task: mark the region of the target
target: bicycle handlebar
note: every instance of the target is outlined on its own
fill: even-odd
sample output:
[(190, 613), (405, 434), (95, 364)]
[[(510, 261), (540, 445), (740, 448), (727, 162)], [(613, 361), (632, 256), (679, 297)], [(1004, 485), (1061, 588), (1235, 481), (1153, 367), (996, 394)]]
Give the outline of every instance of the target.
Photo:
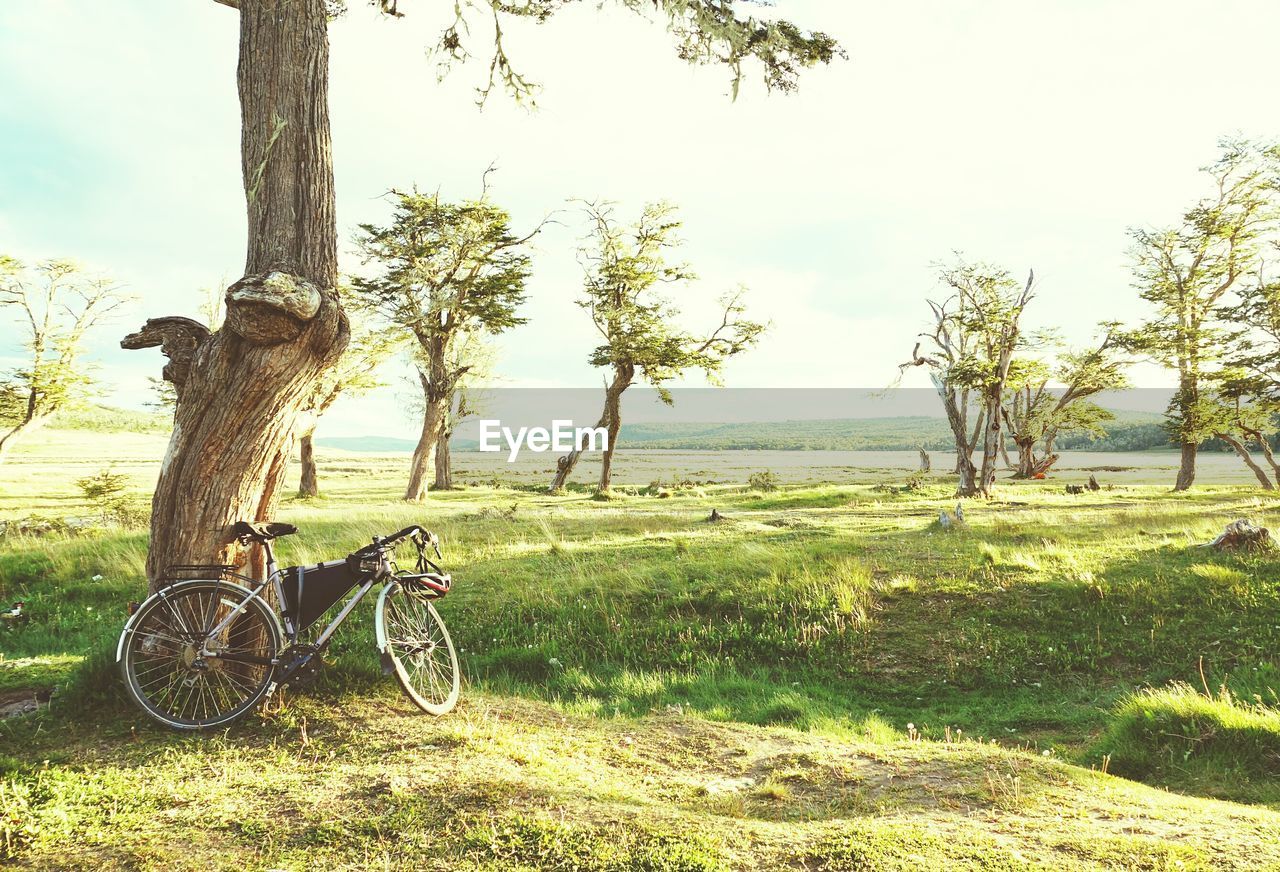
[(397, 542), (416, 532), (425, 534), (427, 531), (419, 525), (415, 524), (409, 526), (386, 538), (385, 542), (390, 543)]
[(408, 537), (415, 534), (420, 534), (430, 543), (439, 555), (439, 549), (438, 542), (434, 536), (419, 525), (413, 524), (387, 537), (375, 537), (372, 543), (357, 550), (351, 556), (357, 559), (363, 559), (374, 556), (382, 552)]

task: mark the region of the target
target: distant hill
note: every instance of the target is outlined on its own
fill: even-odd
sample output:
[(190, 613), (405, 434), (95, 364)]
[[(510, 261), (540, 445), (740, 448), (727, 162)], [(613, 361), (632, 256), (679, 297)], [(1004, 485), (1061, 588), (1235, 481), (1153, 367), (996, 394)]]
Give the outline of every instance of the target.
[[(418, 443), (414, 440), (377, 436), (359, 436), (357, 437), (316, 437), (314, 441), (317, 446), (356, 452), (378, 453), (401, 452), (412, 452)], [(451, 445), (458, 447), (456, 439)], [(475, 443), (471, 442), (471, 448), (475, 448)]]
[[(650, 424), (622, 425), (620, 441), (631, 447), (692, 450), (912, 450), (921, 447), (931, 450), (950, 450), (954, 443), (946, 419), (920, 416), (887, 418), (809, 420), (724, 424)], [(1082, 434), (1067, 434), (1058, 439), (1058, 448), (1105, 451), (1148, 450), (1168, 447), (1168, 437), (1162, 425), (1163, 417), (1153, 413), (1117, 412), (1106, 437), (1094, 440)]]
[[(884, 418), (805, 420), (740, 423), (651, 423), (623, 424), (619, 444), (638, 449), (709, 450), (913, 450), (920, 446), (932, 451), (948, 450), (954, 447), (946, 419), (921, 416)], [(1059, 449), (1107, 451), (1150, 450), (1167, 448), (1170, 442), (1162, 424), (1162, 416), (1154, 413), (1117, 412), (1106, 436), (1094, 441), (1083, 435), (1065, 435), (1058, 440)], [(412, 452), (417, 440), (375, 436), (356, 437), (317, 437), (316, 445), (358, 452)], [(476, 440), (455, 439), (451, 444), (455, 450), (476, 450)]]
[(153, 412), (123, 409), (102, 405), (89, 405), (57, 412), (46, 425), (52, 429), (100, 432), (130, 432), (166, 435), (171, 431), (173, 419), (170, 412)]

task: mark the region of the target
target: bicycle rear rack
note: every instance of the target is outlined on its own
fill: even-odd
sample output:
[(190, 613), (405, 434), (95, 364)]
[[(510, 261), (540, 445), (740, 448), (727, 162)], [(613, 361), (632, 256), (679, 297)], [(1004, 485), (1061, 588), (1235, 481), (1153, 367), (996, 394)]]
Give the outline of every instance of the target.
[(171, 583), (179, 581), (206, 578), (223, 579), (232, 574), (236, 567), (232, 565), (220, 564), (176, 564), (166, 567), (159, 580), (163, 583)]

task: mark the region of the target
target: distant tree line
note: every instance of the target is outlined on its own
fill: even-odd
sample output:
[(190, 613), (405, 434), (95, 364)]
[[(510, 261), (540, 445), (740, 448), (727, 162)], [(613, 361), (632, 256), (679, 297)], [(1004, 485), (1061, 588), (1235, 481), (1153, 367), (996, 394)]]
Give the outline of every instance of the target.
[[(1280, 145), (1229, 139), (1217, 161), (1205, 169), (1209, 192), (1169, 227), (1132, 229), (1130, 254), (1134, 289), (1151, 308), (1140, 325), (1100, 324), (1098, 342), (1082, 348), (1063, 349), (1051, 332), (1024, 330), (1023, 316), (1036, 295), (1033, 274), (1022, 284), (1000, 267), (957, 260), (940, 267), (939, 278), (947, 296), (929, 301), (931, 318), (903, 369), (926, 367), (951, 423), (961, 495), (990, 494), (995, 478), (994, 452), (1015, 452), (1014, 477), (1043, 477), (1058, 459), (1057, 449), (1123, 445), (1127, 448), (1153, 448), (1157, 433), (1150, 427), (1108, 434), (1113, 416), (1092, 401), (1098, 394), (1126, 386), (1124, 367), (1138, 359), (1156, 363), (1173, 372), (1178, 382), (1159, 439), (1160, 445), (1175, 445), (1182, 455), (1174, 489), (1185, 490), (1195, 482), (1197, 453), (1206, 448), (1233, 450), (1266, 490), (1280, 488), (1280, 464), (1276, 458), (1280, 397), (1280, 278), (1272, 264), (1280, 247)], [(972, 458), (982, 445), (981, 469)]]

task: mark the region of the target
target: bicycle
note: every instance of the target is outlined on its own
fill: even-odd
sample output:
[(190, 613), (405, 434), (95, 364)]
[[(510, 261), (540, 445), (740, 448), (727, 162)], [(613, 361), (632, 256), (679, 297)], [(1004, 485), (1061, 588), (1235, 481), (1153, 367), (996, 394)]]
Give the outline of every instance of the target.
[[(394, 673), (405, 693), (422, 711), (439, 716), (450, 712), (458, 700), (460, 683), (457, 653), (433, 602), (450, 591), (452, 578), (427, 556), (428, 545), (441, 560), (438, 537), (415, 525), (381, 538), (338, 561), (278, 569), (271, 544), (274, 539), (298, 532), (291, 524), (238, 522), (231, 532), (242, 545), (259, 544), (265, 551), (266, 577), (260, 581), (237, 574), (230, 565), (181, 565), (168, 567), (159, 590), (137, 606), (126, 623), (117, 646), (117, 657), (129, 697), (152, 718), (175, 730), (200, 730), (220, 727), (248, 713), (280, 687), (304, 684), (314, 679), (323, 665), (322, 653), (336, 631), (377, 582), (386, 581), (375, 606), (375, 638), (385, 673)], [(417, 547), (416, 572), (402, 572), (394, 562), (394, 548), (408, 537)], [(299, 637), (354, 588), (355, 592), (311, 644), (299, 642)], [(262, 596), (270, 584), (281, 607), (278, 612)]]

